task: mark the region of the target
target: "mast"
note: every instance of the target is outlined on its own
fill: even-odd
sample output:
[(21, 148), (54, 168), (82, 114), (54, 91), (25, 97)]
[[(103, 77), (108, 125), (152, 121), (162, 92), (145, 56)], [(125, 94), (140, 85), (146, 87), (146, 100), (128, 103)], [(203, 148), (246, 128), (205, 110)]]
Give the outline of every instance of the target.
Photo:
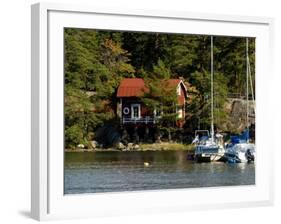
[(248, 57), (248, 70), (249, 80), (251, 92), (253, 104), (254, 110), (255, 113), (255, 96), (253, 86), (253, 84), (251, 72), (251, 65), (249, 57), (249, 54)]
[[(249, 79), (248, 81), (249, 77), (249, 65), (248, 48), (248, 38), (246, 38), (246, 108), (247, 106), (246, 111), (246, 123), (247, 133), (248, 131), (247, 135), (248, 137), (249, 130), (249, 102), (248, 98), (249, 92), (248, 87), (249, 89), (248, 85)], [(247, 143), (249, 140), (247, 137)]]
[(213, 79), (213, 36), (211, 36), (211, 139), (213, 143), (214, 141), (214, 119), (213, 108), (214, 110), (213, 106), (214, 102), (213, 96), (214, 92)]

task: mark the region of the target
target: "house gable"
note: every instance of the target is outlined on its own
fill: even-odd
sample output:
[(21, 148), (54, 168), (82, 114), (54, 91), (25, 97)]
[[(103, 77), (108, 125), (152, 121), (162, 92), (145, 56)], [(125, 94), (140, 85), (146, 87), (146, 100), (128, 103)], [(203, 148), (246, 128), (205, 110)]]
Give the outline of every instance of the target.
[[(149, 92), (149, 89), (145, 85), (144, 79), (139, 78), (126, 78), (121, 81), (117, 91), (117, 98), (120, 98), (117, 108), (117, 113), (119, 116), (122, 124), (144, 124), (155, 123), (159, 115), (156, 110), (152, 108), (148, 108), (142, 103), (140, 99), (145, 93)], [(174, 90), (177, 95), (178, 102), (175, 106), (178, 116), (177, 126), (181, 127), (184, 123), (185, 115), (185, 106), (187, 95), (187, 91), (186, 87), (184, 83), (181, 79), (170, 79), (168, 80), (162, 81), (164, 86), (172, 90)]]

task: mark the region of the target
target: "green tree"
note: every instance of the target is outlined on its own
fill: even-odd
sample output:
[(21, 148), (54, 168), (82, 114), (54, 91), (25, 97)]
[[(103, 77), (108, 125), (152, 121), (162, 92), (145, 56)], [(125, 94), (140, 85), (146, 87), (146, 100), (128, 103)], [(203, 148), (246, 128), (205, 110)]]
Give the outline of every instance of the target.
[(145, 83), (149, 90), (142, 98), (142, 102), (146, 105), (147, 108), (151, 108), (160, 115), (157, 121), (157, 127), (161, 130), (167, 132), (170, 139), (171, 132), (175, 130), (178, 117), (176, 110), (177, 103), (177, 96), (175, 86), (171, 85), (169, 81), (171, 77), (171, 72), (169, 68), (165, 67), (163, 61), (159, 59), (157, 64), (153, 66), (153, 70), (148, 77), (145, 78)]
[[(78, 142), (83, 143), (87, 143), (92, 137), (95, 130), (106, 122), (115, 118), (115, 110), (113, 101), (116, 89), (122, 77), (126, 77), (133, 76), (134, 68), (130, 65), (128, 57), (128, 52), (122, 49), (121, 44), (109, 38), (120, 39), (120, 35), (108, 35), (104, 32), (99, 32), (94, 30), (65, 28), (65, 123), (66, 147), (75, 147)], [(75, 138), (73, 133), (77, 133), (79, 132)]]
[(124, 49), (125, 49), (131, 53), (131, 60), (132, 64), (136, 69), (137, 71), (141, 69), (145, 69), (147, 71), (151, 72), (153, 69), (153, 65), (157, 64), (159, 59), (166, 62), (166, 57), (168, 57), (168, 53), (166, 47), (170, 43), (169, 39), (171, 36), (167, 34), (153, 33), (147, 33), (127, 32), (123, 32), (123, 45)]
[[(137, 77), (144, 78), (146, 84), (151, 91), (141, 98), (147, 106), (153, 109), (157, 108), (163, 110), (163, 115), (159, 121), (159, 125), (163, 128), (172, 128), (177, 118), (175, 111), (176, 99), (176, 93), (168, 85), (168, 79), (183, 77), (190, 86), (187, 91), (191, 94), (186, 110), (188, 114), (187, 118), (188, 129), (209, 128), (210, 124), (210, 36), (204, 35), (171, 34), (157, 33), (101, 31), (86, 29), (65, 28), (65, 123), (66, 147), (75, 147), (78, 143), (90, 141), (97, 128), (115, 119), (116, 90), (122, 78), (127, 77)], [(246, 87), (246, 53), (245, 38), (239, 37), (232, 37), (214, 36), (214, 115), (216, 127), (220, 130), (226, 129), (224, 124), (228, 119), (228, 113), (225, 107), (229, 94), (239, 94), (245, 97)], [(255, 90), (255, 38), (249, 38), (249, 54), (253, 87)]]

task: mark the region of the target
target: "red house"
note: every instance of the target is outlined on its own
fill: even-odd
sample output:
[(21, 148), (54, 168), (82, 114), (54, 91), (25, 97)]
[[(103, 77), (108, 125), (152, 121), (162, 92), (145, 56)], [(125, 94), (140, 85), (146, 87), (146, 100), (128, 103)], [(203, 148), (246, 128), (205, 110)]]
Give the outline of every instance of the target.
[[(153, 108), (146, 108), (144, 104), (141, 102), (140, 97), (145, 93), (149, 91), (145, 84), (144, 80), (140, 78), (124, 78), (121, 82), (118, 88), (117, 93), (117, 98), (119, 98), (119, 103), (117, 107), (117, 114), (120, 118), (120, 121), (122, 125), (136, 124), (141, 125), (155, 124), (161, 115), (162, 112), (157, 110)], [(178, 119), (176, 124), (178, 127), (182, 127), (184, 123), (185, 119), (185, 105), (187, 97), (187, 91), (186, 87), (184, 83), (181, 79), (168, 79), (164, 84), (170, 88), (174, 88), (176, 95), (177, 93), (178, 103), (175, 107), (176, 112), (178, 115)]]

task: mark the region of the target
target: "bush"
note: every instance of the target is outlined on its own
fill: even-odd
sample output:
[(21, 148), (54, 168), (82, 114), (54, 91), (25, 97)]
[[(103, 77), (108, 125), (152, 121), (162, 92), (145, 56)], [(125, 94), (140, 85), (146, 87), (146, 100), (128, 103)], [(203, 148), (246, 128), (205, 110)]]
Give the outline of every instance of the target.
[(66, 127), (65, 132), (65, 143), (66, 148), (74, 148), (79, 144), (84, 142), (83, 137), (83, 132), (82, 128), (77, 125), (72, 125), (74, 126)]

